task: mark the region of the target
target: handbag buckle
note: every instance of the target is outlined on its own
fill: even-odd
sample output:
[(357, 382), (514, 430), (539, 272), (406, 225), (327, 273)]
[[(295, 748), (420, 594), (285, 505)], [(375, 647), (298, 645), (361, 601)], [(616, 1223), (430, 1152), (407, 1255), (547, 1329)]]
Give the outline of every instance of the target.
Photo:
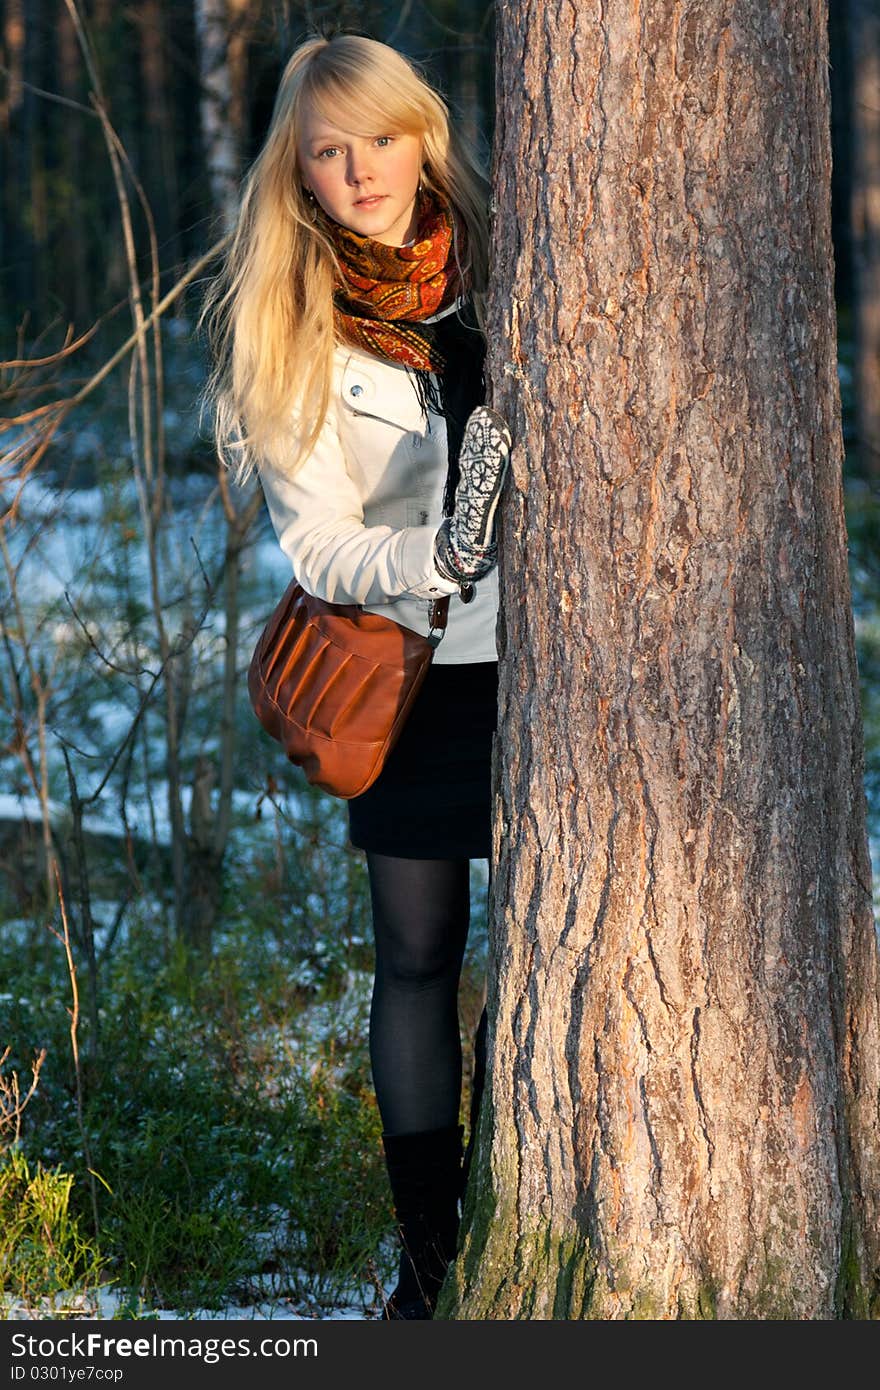
[(429, 631), (427, 639), (433, 648), (437, 648), (447, 628), (449, 600), (448, 595), (440, 599), (436, 599), (431, 602), (429, 610)]

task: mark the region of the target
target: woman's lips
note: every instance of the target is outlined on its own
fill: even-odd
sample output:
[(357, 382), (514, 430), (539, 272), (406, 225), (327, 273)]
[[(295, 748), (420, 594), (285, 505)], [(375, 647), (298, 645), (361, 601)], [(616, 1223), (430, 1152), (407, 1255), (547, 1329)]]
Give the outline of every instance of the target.
[(368, 209), (378, 205), (379, 202), (382, 201), (385, 195), (373, 195), (368, 198), (360, 199), (356, 201), (355, 206)]

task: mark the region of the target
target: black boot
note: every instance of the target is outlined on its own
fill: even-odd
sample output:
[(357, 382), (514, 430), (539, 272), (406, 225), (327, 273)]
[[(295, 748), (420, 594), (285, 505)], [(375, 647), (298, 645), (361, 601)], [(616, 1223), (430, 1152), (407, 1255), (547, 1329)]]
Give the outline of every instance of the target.
[(449, 1263), (455, 1256), (459, 1222), (458, 1200), (461, 1182), (462, 1126), (456, 1126), (401, 1135), (383, 1135), (382, 1139), (402, 1247), (397, 1285), (382, 1314), (383, 1320), (409, 1320), (430, 1319)]

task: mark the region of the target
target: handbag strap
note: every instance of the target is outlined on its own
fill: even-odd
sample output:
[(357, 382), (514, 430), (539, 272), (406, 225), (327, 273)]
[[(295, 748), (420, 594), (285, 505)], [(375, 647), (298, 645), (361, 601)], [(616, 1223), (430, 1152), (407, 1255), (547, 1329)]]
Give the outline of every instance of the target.
[(428, 640), (434, 648), (438, 646), (446, 630), (448, 617), (449, 595), (432, 601), (429, 612), (429, 629)]

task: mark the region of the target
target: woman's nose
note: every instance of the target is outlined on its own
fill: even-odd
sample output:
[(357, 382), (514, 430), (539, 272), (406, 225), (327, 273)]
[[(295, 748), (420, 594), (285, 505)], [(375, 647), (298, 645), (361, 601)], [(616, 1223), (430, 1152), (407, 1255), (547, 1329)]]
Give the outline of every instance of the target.
[(356, 185), (369, 181), (372, 177), (372, 165), (369, 154), (366, 150), (352, 150), (349, 155), (348, 162), (348, 174), (349, 182)]

